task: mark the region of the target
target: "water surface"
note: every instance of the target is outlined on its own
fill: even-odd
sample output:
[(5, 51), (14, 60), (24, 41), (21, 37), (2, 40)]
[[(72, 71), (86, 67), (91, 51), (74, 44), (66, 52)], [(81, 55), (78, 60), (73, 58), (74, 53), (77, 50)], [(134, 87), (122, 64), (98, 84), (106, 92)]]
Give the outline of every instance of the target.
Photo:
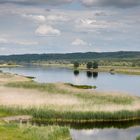
[(136, 139), (140, 134), (140, 126), (135, 126), (137, 127), (132, 127), (125, 129), (110, 128), (100, 129), (88, 129), (90, 130), (86, 129), (80, 130), (71, 129), (71, 135), (73, 140), (136, 140)]
[(137, 95), (140, 96), (140, 76), (136, 75), (117, 74), (111, 74), (106, 72), (94, 73), (83, 71), (78, 72), (74, 72), (73, 70), (67, 68), (55, 67), (51, 67), (33, 66), (24, 66), (26, 67), (7, 68), (1, 68), (2, 71), (13, 73), (29, 76), (31, 76), (35, 77), (35, 81), (41, 82), (44, 83), (53, 83), (58, 82), (71, 83), (81, 85), (95, 85), (97, 86), (97, 90), (108, 91), (116, 91), (129, 93), (133, 95)]

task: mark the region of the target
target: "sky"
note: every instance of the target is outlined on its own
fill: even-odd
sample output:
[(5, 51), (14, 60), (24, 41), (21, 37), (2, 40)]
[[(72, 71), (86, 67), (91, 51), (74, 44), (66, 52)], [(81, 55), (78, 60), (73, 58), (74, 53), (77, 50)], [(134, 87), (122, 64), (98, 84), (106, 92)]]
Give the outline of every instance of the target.
[(0, 0), (0, 55), (35, 53), (60, 53), (83, 52), (103, 52), (126, 51), (140, 51), (140, 0)]

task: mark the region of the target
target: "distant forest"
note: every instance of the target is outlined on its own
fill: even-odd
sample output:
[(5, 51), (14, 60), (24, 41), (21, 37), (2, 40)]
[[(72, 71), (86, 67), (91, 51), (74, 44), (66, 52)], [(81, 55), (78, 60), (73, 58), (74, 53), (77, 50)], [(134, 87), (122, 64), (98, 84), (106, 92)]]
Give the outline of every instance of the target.
[(94, 52), (78, 53), (74, 53), (58, 54), (31, 54), (13, 55), (0, 55), (0, 62), (8, 62), (10, 61), (18, 63), (19, 62), (25, 62), (29, 63), (31, 62), (48, 61), (71, 61), (69, 62), (76, 61), (81, 61), (98, 60), (130, 60), (140, 60), (140, 52), (122, 51), (118, 52), (104, 52), (100, 53)]

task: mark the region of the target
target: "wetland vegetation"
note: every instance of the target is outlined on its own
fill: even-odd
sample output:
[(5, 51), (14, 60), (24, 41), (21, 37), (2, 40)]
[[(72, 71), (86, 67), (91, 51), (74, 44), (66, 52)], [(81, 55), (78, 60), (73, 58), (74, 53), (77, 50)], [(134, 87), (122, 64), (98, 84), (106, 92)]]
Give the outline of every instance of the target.
[[(33, 81), (32, 76), (22, 76), (15, 74), (1, 73), (0, 74), (0, 118), (8, 116), (12, 116), (29, 115), (33, 117), (32, 122), (43, 124), (47, 123), (54, 124), (83, 124), (88, 123), (92, 124), (99, 123), (117, 123), (121, 122), (122, 123), (132, 121), (136, 121), (140, 120), (140, 98), (138, 97), (117, 92), (103, 92), (94, 90), (95, 86), (85, 85), (78, 85), (70, 83), (40, 83)], [(42, 138), (49, 140), (54, 140), (71, 139), (70, 135), (69, 128), (58, 126), (52, 126), (52, 125), (44, 127), (24, 126), (19, 129), (19, 125), (11, 123), (6, 125), (1, 119), (0, 132), (1, 132), (0, 136), (4, 138), (6, 132), (10, 135), (7, 135), (12, 138), (14, 136), (21, 139), (25, 140), (30, 138), (32, 140), (35, 136), (37, 140)], [(53, 133), (50, 134), (49, 132), (50, 126), (53, 130)], [(47, 133), (42, 133), (42, 131), (47, 131)], [(18, 131), (17, 135), (13, 134)], [(22, 134), (25, 133), (25, 135)]]

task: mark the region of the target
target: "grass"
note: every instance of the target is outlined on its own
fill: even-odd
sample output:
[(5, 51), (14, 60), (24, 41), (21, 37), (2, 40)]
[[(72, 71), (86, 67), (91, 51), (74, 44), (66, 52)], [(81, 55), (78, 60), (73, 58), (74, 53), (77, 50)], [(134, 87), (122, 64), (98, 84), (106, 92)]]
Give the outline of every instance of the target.
[[(77, 98), (85, 101), (88, 102), (95, 104), (105, 104), (105, 103), (109, 104), (113, 103), (114, 104), (118, 104), (119, 106), (119, 104), (123, 105), (132, 104), (134, 99), (130, 96), (116, 96), (112, 94), (113, 95), (101, 94), (95, 94), (86, 92), (76, 91), (71, 91), (67, 90), (67, 87), (66, 89), (62, 88), (64, 89), (59, 88), (56, 84), (43, 84), (32, 81), (28, 81), (30, 82), (19, 82), (9, 83), (5, 85), (8, 87), (12, 87), (28, 89), (36, 89), (40, 91), (45, 91), (51, 94), (57, 94), (55, 93), (60, 94), (71, 95)], [(88, 86), (85, 86), (84, 88), (88, 88)], [(71, 86), (73, 87), (74, 86), (75, 88), (75, 85)], [(80, 88), (79, 85), (78, 88)], [(83, 86), (81, 86), (82, 88), (83, 88)]]
[(140, 140), (140, 136), (138, 137), (137, 138), (136, 140)]
[(51, 84), (45, 84), (39, 83), (32, 81), (28, 82), (15, 82), (6, 84), (7, 87), (15, 87), (29, 89), (36, 89), (42, 91), (47, 91), (51, 93), (55, 92), (57, 90), (55, 86), (56, 85), (49, 83)]
[[(0, 106), (0, 115), (2, 116), (15, 115), (29, 115), (33, 116), (34, 121), (67, 122), (92, 122), (109, 121), (107, 122), (114, 121), (118, 121), (139, 120), (140, 118), (140, 106), (139, 108), (140, 98), (138, 97), (133, 97), (128, 95), (114, 94), (107, 93), (107, 94), (100, 93), (96, 92), (93, 90), (85, 90), (77, 88), (73, 88), (71, 85), (63, 84), (42, 84), (32, 81), (28, 81), (30, 82), (14, 82), (6, 84), (6, 88), (12, 87), (13, 88), (18, 89), (20, 88), (25, 90), (30, 90), (29, 94), (33, 95), (31, 96), (33, 100), (34, 105), (32, 106), (25, 107), (26, 104), (22, 106), (6, 106), (6, 104), (2, 106)], [(35, 105), (35, 100), (43, 100), (47, 98), (47, 100), (49, 98), (50, 103), (48, 103), (48, 100), (43, 104), (39, 104)], [(76, 103), (72, 104), (67, 104), (67, 103), (70, 99), (75, 100), (76, 100)], [(52, 105), (51, 101), (55, 98), (55, 101)], [(34, 100), (34, 96), (40, 94)], [(35, 93), (33, 92), (38, 91), (40, 92)], [(29, 95), (27, 94), (25, 100)], [(67, 102), (64, 105), (63, 102)]]
[(89, 111), (85, 112), (79, 111), (58, 111), (47, 109), (46, 107), (44, 108), (29, 108), (25, 109), (18, 107), (13, 108), (11, 107), (0, 107), (4, 109), (3, 110), (1, 109), (5, 114), (10, 115), (31, 115), (33, 116), (33, 121), (48, 122), (65, 122), (74, 123), (79, 122), (83, 123), (88, 122), (113, 122), (130, 121), (139, 120), (140, 118), (140, 110), (134, 111), (129, 111), (125, 110), (119, 111), (109, 112), (105, 112), (95, 111), (97, 112)]
[(69, 86), (81, 89), (96, 89), (96, 86), (83, 85), (76, 85), (69, 83), (66, 84), (69, 85)]
[(68, 128), (65, 127), (53, 126), (40, 127), (34, 126), (20, 126), (17, 124), (0, 124), (0, 139), (3, 140), (20, 140), (18, 139), (23, 140), (71, 140), (70, 134)]

